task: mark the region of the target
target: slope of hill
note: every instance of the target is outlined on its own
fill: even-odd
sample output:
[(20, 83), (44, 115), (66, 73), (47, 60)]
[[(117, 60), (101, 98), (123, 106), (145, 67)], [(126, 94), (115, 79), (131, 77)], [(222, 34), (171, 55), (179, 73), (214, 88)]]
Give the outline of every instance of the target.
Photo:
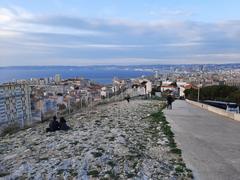
[(12, 135), (7, 135), (0, 140), (0, 175), (5, 178), (50, 179), (126, 179), (130, 178), (145, 179), (178, 179), (191, 177), (191, 173), (187, 170), (180, 155), (172, 152), (168, 145), (169, 141), (161, 130), (161, 123), (155, 123), (151, 114), (158, 111), (159, 107), (159, 101), (149, 100), (134, 100), (129, 103), (125, 101), (96, 106), (90, 113), (86, 112), (79, 112), (68, 119), (68, 123), (72, 128), (72, 130), (65, 132), (60, 131), (52, 133), (45, 133), (45, 129), (48, 124), (44, 123)]

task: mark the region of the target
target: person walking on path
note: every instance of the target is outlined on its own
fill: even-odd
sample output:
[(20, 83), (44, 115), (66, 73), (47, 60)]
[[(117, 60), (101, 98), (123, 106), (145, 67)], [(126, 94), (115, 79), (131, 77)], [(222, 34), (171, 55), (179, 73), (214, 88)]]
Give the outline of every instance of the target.
[(167, 97), (167, 109), (172, 109), (172, 106), (173, 98), (171, 94), (170, 93)]
[(128, 96), (125, 98), (129, 104), (130, 100), (130, 95), (126, 95)]

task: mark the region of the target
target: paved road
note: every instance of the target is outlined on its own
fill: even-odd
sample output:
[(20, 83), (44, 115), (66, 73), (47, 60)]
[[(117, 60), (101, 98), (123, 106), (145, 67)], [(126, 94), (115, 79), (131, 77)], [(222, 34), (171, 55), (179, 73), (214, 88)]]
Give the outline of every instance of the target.
[(164, 110), (167, 119), (171, 125), (176, 137), (176, 141), (181, 149), (183, 150), (183, 157), (188, 167), (192, 170), (196, 180), (240, 180), (240, 122), (234, 121), (215, 114), (191, 105), (184, 101), (178, 100), (173, 103), (173, 110)]

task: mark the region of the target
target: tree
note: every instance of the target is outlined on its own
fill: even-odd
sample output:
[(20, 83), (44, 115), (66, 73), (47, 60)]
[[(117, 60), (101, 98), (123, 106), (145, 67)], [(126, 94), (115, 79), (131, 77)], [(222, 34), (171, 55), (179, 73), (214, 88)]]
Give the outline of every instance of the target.
[[(200, 91), (200, 100), (208, 100), (225, 101), (235, 102), (239, 104), (240, 104), (240, 90), (238, 90), (238, 88), (232, 86), (228, 86), (224, 85), (218, 86), (214, 85), (216, 86), (210, 86), (201, 88)], [(186, 98), (194, 100), (197, 100), (198, 90), (194, 89), (188, 89), (184, 91)]]
[(237, 91), (233, 92), (232, 92), (229, 97), (228, 99), (233, 102), (236, 102), (239, 106), (240, 104), (240, 90)]
[(198, 91), (196, 89), (190, 88), (192, 89), (187, 89), (184, 91), (185, 95), (186, 98), (189, 99), (193, 100), (197, 100), (198, 95)]

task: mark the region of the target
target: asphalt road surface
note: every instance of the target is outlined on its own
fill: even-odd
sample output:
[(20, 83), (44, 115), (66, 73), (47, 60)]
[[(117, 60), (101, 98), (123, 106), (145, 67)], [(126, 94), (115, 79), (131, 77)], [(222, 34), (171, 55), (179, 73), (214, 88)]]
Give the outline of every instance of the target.
[(173, 110), (164, 110), (165, 115), (170, 124), (175, 135), (175, 139), (179, 147), (183, 152), (183, 157), (188, 167), (193, 170), (194, 178), (198, 180), (240, 180), (240, 122), (229, 119), (207, 111), (189, 104), (186, 101), (178, 100), (173, 103)]

